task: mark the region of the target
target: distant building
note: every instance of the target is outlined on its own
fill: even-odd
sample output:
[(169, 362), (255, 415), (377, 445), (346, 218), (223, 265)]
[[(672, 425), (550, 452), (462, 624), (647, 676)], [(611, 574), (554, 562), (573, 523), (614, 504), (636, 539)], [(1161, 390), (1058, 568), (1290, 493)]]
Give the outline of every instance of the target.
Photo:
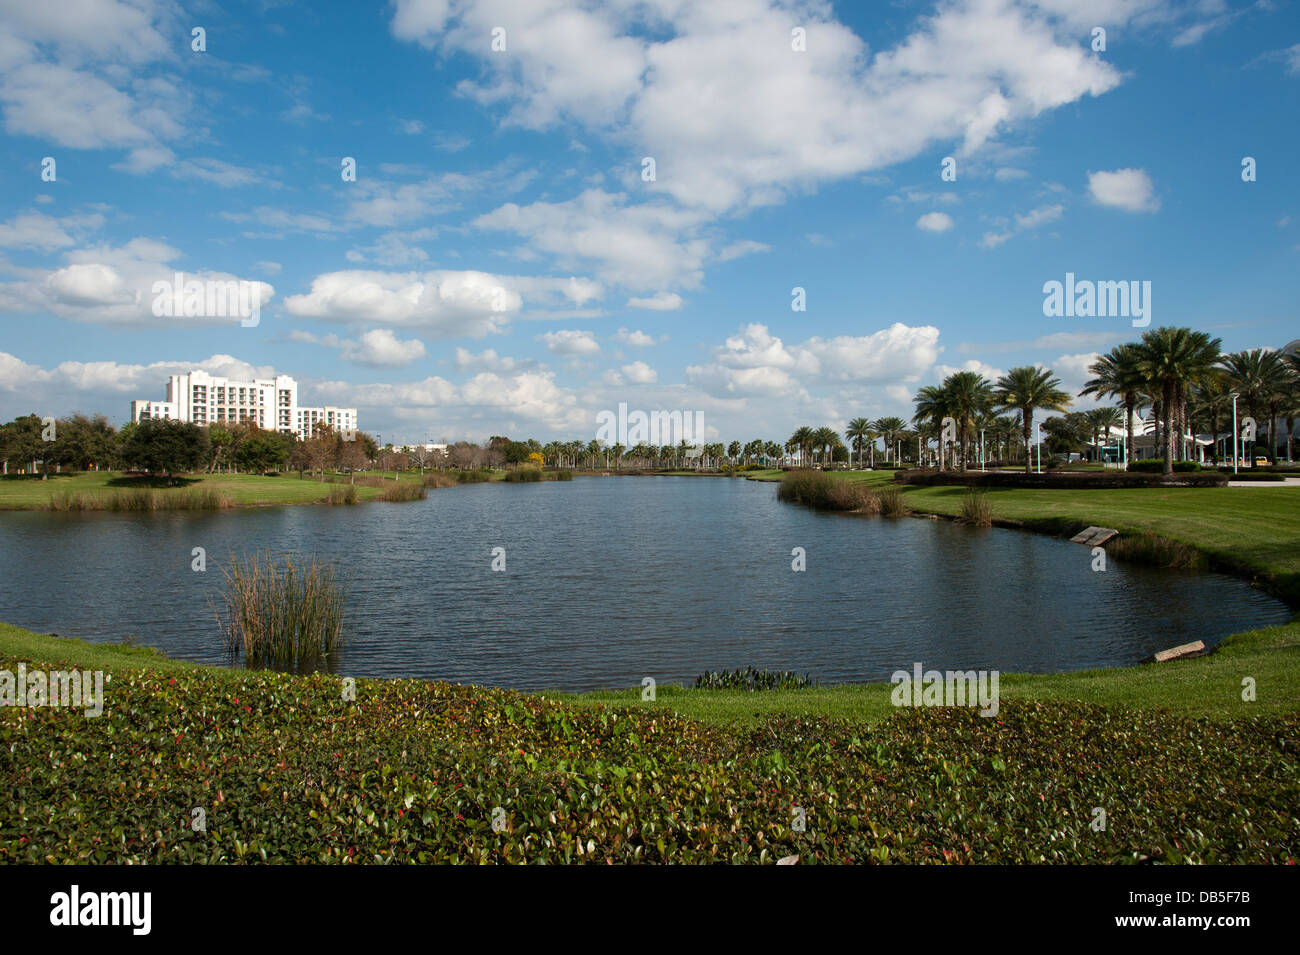
[(357, 429), (357, 412), (355, 408), (321, 407), (300, 407), (297, 402), (297, 382), (291, 377), (282, 375), (266, 379), (240, 380), (212, 376), (200, 369), (184, 374), (171, 376), (166, 387), (166, 397), (164, 401), (142, 400), (131, 401), (131, 420), (135, 422), (149, 418), (181, 420), (204, 426), (216, 423), (236, 423), (251, 421), (260, 428), (295, 435), (302, 440), (310, 438), (323, 423), (335, 430)]

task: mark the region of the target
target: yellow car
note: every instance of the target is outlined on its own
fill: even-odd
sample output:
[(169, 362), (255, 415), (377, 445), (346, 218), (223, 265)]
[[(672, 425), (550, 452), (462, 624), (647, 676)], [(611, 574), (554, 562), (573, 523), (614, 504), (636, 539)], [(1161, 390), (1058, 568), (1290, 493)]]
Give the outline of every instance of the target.
[(1254, 465), (1256, 467), (1269, 466), (1271, 461), (1266, 457), (1260, 456), (1255, 458)]

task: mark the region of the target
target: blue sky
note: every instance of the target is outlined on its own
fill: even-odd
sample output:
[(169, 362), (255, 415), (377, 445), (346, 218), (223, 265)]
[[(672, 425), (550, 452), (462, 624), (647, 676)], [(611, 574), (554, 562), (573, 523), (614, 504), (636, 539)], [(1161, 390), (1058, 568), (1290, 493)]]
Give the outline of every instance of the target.
[[(700, 412), (711, 439), (785, 438), (799, 424), (843, 426), (853, 416), (910, 415), (910, 395), (961, 366), (996, 374), (1016, 364), (1044, 363), (1077, 391), (1093, 355), (1140, 333), (1127, 318), (1046, 318), (1043, 283), (1064, 278), (1151, 282), (1153, 322), (1209, 329), (1230, 349), (1282, 345), (1300, 336), (1300, 194), (1294, 172), (1300, 149), (1300, 13), (1294, 3), (1142, 0), (958, 0), (946, 3), (609, 2), (193, 3), (81, 0), (77, 9), (0, 0), (0, 153), (7, 171), (0, 206), (0, 416), (102, 412), (121, 424), (133, 398), (161, 398), (166, 375), (198, 367), (223, 375), (293, 374), (303, 403), (358, 406), (362, 428), (397, 440), (594, 437), (598, 412), (618, 406)], [(175, 273), (262, 282), (274, 289), (255, 328), (222, 317), (156, 318), (150, 309), (152, 283)], [(341, 179), (343, 156), (357, 159), (356, 182)], [(1242, 157), (1256, 159), (1257, 180), (1242, 182)], [(793, 288), (806, 290), (807, 311), (791, 311)], [(941, 160), (956, 159), (957, 180), (941, 180)], [(1106, 28), (1106, 51), (1091, 49), (1096, 26)], [(56, 181), (42, 181), (43, 158), (55, 159)], [(205, 30), (206, 51), (191, 50), (193, 28)], [(655, 158), (655, 181), (643, 180), (643, 158)], [(505, 50), (492, 50), (494, 28), (504, 29)]]

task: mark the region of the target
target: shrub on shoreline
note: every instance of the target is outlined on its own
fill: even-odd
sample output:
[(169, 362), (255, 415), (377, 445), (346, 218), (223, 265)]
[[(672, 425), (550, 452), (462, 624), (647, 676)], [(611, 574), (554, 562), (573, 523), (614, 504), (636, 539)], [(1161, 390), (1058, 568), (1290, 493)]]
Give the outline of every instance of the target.
[(531, 483), (543, 481), (543, 474), (541, 470), (535, 467), (522, 467), (505, 472), (503, 479), (505, 482), (516, 483)]
[(965, 492), (958, 522), (974, 526), (987, 527), (992, 526), (993, 520), (992, 510), (987, 498), (987, 492), (981, 488), (970, 487)]

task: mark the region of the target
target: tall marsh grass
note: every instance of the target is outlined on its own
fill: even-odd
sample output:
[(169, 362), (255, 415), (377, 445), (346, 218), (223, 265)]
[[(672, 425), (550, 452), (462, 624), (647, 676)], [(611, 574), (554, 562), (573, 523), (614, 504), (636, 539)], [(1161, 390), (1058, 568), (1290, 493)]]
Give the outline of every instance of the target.
[(409, 482), (388, 483), (378, 498), (383, 501), (400, 502), (426, 499), (427, 494), (426, 487), (421, 483)]
[(881, 515), (891, 518), (907, 516), (911, 512), (900, 487), (888, 485), (881, 488), (876, 492), (880, 502)]
[(967, 488), (963, 498), (959, 522), (975, 526), (990, 527), (993, 522), (993, 518), (991, 506), (988, 501), (986, 492), (981, 488)]
[(1143, 532), (1136, 535), (1116, 538), (1106, 544), (1105, 548), (1109, 555), (1117, 559), (1172, 569), (1205, 569), (1209, 563), (1202, 553), (1186, 544), (1160, 536), (1151, 532)]
[(280, 564), (267, 554), (232, 559), (226, 571), (224, 613), (216, 612), (225, 649), (234, 657), (242, 656), (247, 664), (289, 668), (316, 663), (336, 650), (342, 643), (347, 591), (340, 574), (329, 564), (295, 562), (291, 557)]
[(778, 499), (818, 509), (878, 513), (881, 509), (880, 499), (866, 484), (833, 478), (826, 474), (813, 470), (798, 470), (785, 473), (778, 487)]
[(448, 473), (440, 471), (431, 471), (424, 474), (423, 479), (423, 486), (427, 488), (445, 488), (454, 486), (458, 483), (455, 477)]
[(210, 510), (234, 507), (234, 501), (220, 490), (206, 488), (191, 488), (171, 490), (158, 490), (142, 488), (97, 492), (79, 491), (57, 491), (50, 498), (50, 509), (54, 511), (87, 511), (142, 512), (173, 510)]
[(330, 505), (347, 505), (356, 504), (358, 500), (358, 492), (356, 487), (351, 485), (338, 485), (330, 488), (323, 502)]
[(539, 468), (533, 467), (524, 467), (506, 472), (503, 478), (504, 481), (514, 483), (524, 483), (541, 482), (544, 480), (543, 473)]

